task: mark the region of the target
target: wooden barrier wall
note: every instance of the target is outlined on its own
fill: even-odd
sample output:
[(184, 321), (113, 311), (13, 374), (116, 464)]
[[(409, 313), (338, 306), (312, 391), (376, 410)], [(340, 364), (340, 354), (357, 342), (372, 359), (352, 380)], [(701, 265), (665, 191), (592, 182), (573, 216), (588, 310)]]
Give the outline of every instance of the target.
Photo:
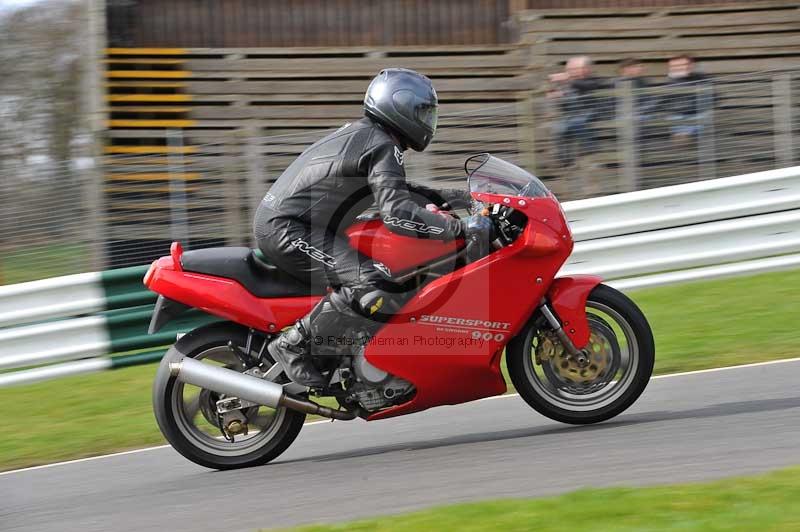
[(475, 44), (499, 44), (513, 41), (514, 37), (507, 23), (515, 0), (294, 0), (289, 1), (263, 0), (107, 0), (109, 42), (111, 46), (145, 47), (164, 46), (207, 47), (384, 46)]
[(522, 42), (532, 47), (531, 52), (536, 68), (557, 69), (570, 55), (591, 55), (600, 75), (615, 75), (618, 61), (629, 56), (645, 60), (648, 76), (665, 75), (665, 59), (681, 53), (691, 54), (701, 62), (704, 72), (717, 75), (778, 69), (800, 65), (800, 2), (756, 2), (653, 8), (562, 9), (522, 11), (517, 15)]

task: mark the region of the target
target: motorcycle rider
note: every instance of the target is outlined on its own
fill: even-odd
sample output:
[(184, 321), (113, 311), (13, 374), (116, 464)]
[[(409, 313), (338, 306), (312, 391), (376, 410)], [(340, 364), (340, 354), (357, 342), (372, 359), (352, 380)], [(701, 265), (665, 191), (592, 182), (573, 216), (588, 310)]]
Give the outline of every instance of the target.
[(380, 72), (369, 85), (364, 100), (364, 117), (355, 122), (346, 124), (306, 149), (279, 177), (261, 202), (255, 215), (254, 228), (258, 245), (264, 255), (285, 272), (314, 287), (331, 289), (308, 314), (282, 333), (268, 345), (268, 350), (292, 381), (313, 388), (324, 388), (326, 381), (312, 361), (311, 344), (320, 345), (326, 338), (341, 331), (344, 323), (355, 318), (364, 321), (383, 322), (398, 308), (399, 302), (389, 268), (351, 248), (344, 230), (375, 201), (383, 221), (391, 231), (416, 238), (447, 240), (463, 237), (484, 243), (490, 236), (489, 219), (475, 216), (463, 221), (422, 207), (433, 199), (438, 203), (449, 202), (451, 207), (469, 206), (471, 199), (466, 191), (448, 189), (437, 191), (407, 182), (403, 163), (405, 149), (423, 151), (432, 140), (437, 127), (438, 99), (430, 79), (412, 70), (391, 68)]

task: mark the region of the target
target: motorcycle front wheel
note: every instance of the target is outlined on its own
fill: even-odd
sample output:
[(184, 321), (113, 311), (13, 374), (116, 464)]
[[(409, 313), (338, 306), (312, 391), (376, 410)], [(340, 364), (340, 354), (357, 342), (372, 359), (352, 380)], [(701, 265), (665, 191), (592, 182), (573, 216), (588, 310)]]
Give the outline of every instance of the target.
[(166, 353), (157, 372), (153, 387), (153, 408), (159, 428), (172, 447), (185, 457), (198, 464), (212, 469), (230, 469), (261, 465), (273, 460), (288, 448), (298, 435), (305, 420), (305, 414), (282, 407), (276, 408), (255, 405), (221, 415), (217, 412), (217, 401), (226, 397), (211, 391), (184, 383), (169, 374), (169, 364), (185, 357), (191, 357), (208, 364), (218, 365), (241, 372), (247, 369), (248, 356), (242, 356), (249, 342), (252, 349), (260, 351), (261, 345), (254, 341), (248, 342), (248, 329), (229, 323), (218, 323), (199, 328), (181, 337)]
[(588, 363), (579, 364), (568, 355), (554, 334), (532, 323), (511, 341), (506, 349), (507, 365), (512, 382), (522, 398), (539, 413), (556, 421), (572, 424), (592, 424), (612, 418), (629, 408), (639, 397), (649, 382), (653, 370), (655, 353), (652, 331), (645, 317), (633, 301), (617, 290), (602, 284), (594, 288), (587, 299), (586, 310), (590, 328), (590, 340), (587, 346)]

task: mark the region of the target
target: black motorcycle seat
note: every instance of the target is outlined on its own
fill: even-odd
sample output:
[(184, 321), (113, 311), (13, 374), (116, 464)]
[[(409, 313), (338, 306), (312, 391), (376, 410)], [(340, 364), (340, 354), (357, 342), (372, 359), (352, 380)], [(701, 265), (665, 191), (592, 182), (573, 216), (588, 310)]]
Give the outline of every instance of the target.
[(323, 295), (325, 290), (319, 290), (299, 281), (256, 255), (254, 251), (246, 247), (218, 247), (183, 252), (181, 260), (181, 265), (184, 271), (212, 275), (235, 280), (245, 287), (248, 291), (259, 298), (276, 297), (295, 297), (315, 295)]

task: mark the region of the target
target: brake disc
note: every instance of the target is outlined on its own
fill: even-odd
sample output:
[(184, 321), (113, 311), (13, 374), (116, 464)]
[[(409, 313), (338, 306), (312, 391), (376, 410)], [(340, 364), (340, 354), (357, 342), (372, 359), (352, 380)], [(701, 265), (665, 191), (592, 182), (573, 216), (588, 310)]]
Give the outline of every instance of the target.
[(584, 350), (588, 359), (583, 365), (577, 362), (566, 350), (558, 338), (551, 334), (544, 334), (539, 337), (539, 342), (536, 349), (536, 362), (541, 365), (549, 380), (555, 385), (572, 393), (581, 394), (593, 391), (609, 382), (616, 371), (620, 350), (613, 331), (602, 319), (593, 320), (590, 316), (590, 339)]
[(604, 376), (607, 368), (610, 364), (613, 353), (610, 342), (605, 336), (592, 331), (586, 348), (587, 364), (581, 365), (562, 348), (558, 356), (550, 360), (551, 367), (564, 380), (575, 383), (584, 384), (590, 383)]

